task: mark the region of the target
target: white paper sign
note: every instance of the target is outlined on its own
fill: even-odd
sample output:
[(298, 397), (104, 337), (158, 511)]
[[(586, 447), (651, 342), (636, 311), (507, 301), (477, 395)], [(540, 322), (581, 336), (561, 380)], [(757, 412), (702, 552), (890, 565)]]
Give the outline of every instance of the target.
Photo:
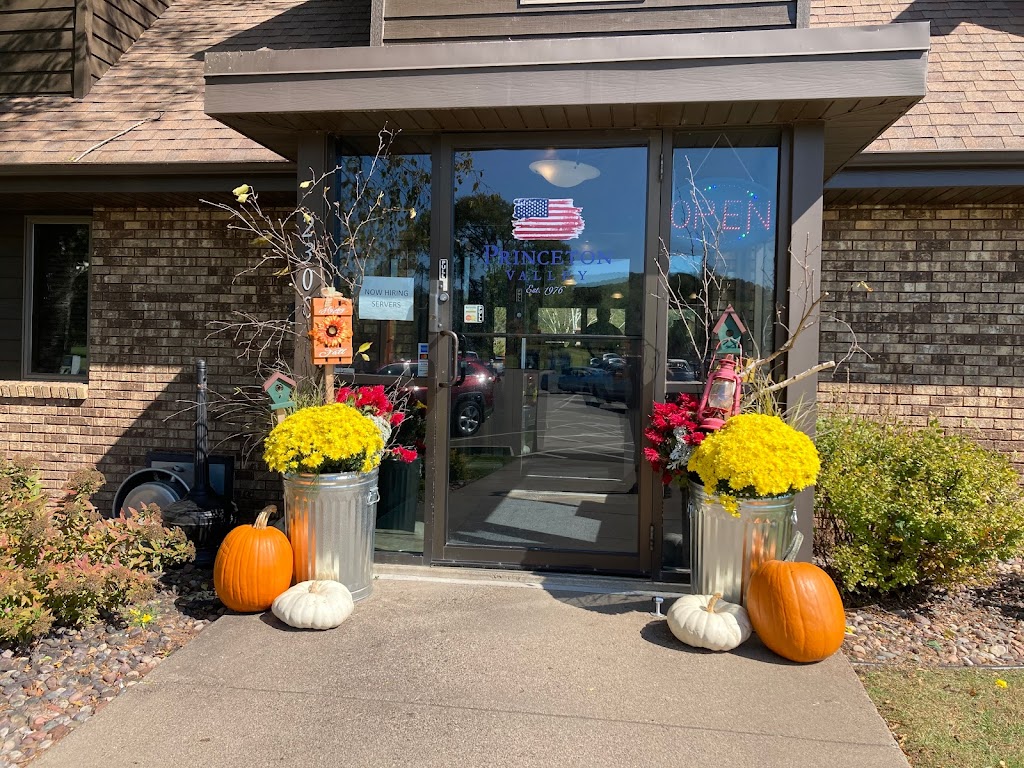
[(358, 303), (358, 319), (396, 320), (413, 321), (414, 301), (414, 278), (368, 276), (363, 278)]
[(464, 323), (473, 323), (475, 324), (484, 322), (484, 305), (480, 304), (468, 304), (464, 306)]

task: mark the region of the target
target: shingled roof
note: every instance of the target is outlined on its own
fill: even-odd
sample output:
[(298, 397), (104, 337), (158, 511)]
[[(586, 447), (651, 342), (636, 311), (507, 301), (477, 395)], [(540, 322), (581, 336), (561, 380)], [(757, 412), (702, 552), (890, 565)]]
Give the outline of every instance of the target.
[(204, 114), (203, 66), (206, 50), (238, 50), (341, 47), (369, 44), (369, 0), (176, 0), (108, 72), (98, 80), (84, 100), (50, 96), (11, 97), (0, 100), (0, 165), (90, 163), (238, 162), (242, 163), (282, 161), (279, 156)]
[(968, 150), (1024, 150), (1024, 121), (1020, 115), (1024, 107), (1024, 3), (1019, 0), (812, 0), (812, 26), (857, 26), (922, 21), (931, 21), (931, 46), (927, 96), (867, 148), (866, 152)]
[[(203, 56), (207, 50), (244, 50), (359, 46), (369, 44), (370, 0), (177, 0), (96, 84), (85, 99), (47, 96), (0, 98), (0, 166), (71, 163), (272, 162), (283, 159), (204, 114)], [(929, 64), (929, 95), (868, 148), (871, 152), (930, 150), (1024, 150), (1024, 19), (1018, 13), (1021, 0), (813, 0), (812, 26), (857, 26), (928, 20), (932, 22), (932, 51)]]

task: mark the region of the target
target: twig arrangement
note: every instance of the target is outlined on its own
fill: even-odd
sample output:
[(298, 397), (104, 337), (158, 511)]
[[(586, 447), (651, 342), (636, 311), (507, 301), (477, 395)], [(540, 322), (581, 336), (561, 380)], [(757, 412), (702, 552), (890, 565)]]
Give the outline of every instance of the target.
[[(295, 344), (307, 333), (313, 295), (338, 291), (350, 297), (357, 295), (368, 267), (378, 250), (381, 241), (393, 236), (400, 224), (418, 216), (418, 210), (401, 199), (430, 177), (406, 156), (392, 156), (392, 147), (399, 132), (385, 125), (379, 132), (374, 153), (345, 157), (331, 170), (318, 174), (309, 169), (309, 178), (301, 182), (299, 203), (291, 210), (264, 209), (257, 190), (245, 183), (232, 190), (236, 202), (202, 201), (229, 216), (228, 230), (243, 233), (258, 255), (233, 278), (233, 283), (257, 273), (270, 274), (286, 282), (295, 297), (295, 310), (288, 318), (257, 307), (233, 311), (229, 319), (210, 322), (210, 336), (227, 336), (237, 345), (237, 359), (251, 362), (254, 384), (235, 388), (228, 394), (210, 391), (209, 411), (213, 419), (228, 426), (229, 434), (217, 444), (239, 440), (245, 462), (256, 454), (274, 423), (261, 382), (277, 370), (297, 382), (296, 402), (299, 406), (325, 402), (324, 375), (293, 371), (290, 361)], [(192, 411), (196, 404), (181, 400), (182, 408), (168, 418)]]
[[(748, 344), (753, 353), (744, 358), (740, 372), (745, 383), (742, 408), (781, 415), (795, 405), (783, 410), (779, 395), (793, 384), (824, 371), (837, 368), (859, 352), (864, 353), (850, 324), (834, 313), (822, 313), (823, 304), (831, 295), (820, 290), (818, 277), (811, 263), (813, 252), (808, 248), (796, 262), (800, 265), (799, 282), (789, 288), (790, 301), (800, 298), (805, 311), (793, 325), (785, 323), (785, 307), (777, 307), (773, 313), (774, 323), (785, 331), (785, 341), (774, 351), (762, 355), (758, 338), (753, 334)], [(702, 228), (698, 231), (689, 225), (683, 229), (689, 236), (689, 242), (700, 246), (696, 253), (687, 254), (691, 265), (692, 290), (687, 292), (673, 267), (673, 259), (681, 255), (672, 253), (663, 240), (657, 264), (661, 286), (670, 317), (681, 323), (699, 368), (699, 379), (707, 376), (716, 351), (713, 327), (727, 306), (727, 260), (722, 247), (723, 226), (710, 201), (695, 179), (694, 172), (687, 157), (686, 193), (701, 215), (693, 217)], [(850, 342), (844, 354), (838, 359), (824, 361), (802, 371), (788, 371), (781, 366), (801, 335), (824, 321), (840, 326), (847, 332)], [(847, 291), (872, 290), (864, 281), (850, 285)], [(775, 380), (780, 371), (784, 372), (782, 380)]]

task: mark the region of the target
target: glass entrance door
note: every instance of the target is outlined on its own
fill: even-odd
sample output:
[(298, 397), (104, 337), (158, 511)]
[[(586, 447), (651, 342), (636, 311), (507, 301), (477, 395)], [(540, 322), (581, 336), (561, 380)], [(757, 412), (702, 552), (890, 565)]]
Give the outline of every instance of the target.
[(648, 144), (628, 146), (564, 146), (552, 148), (452, 148), (449, 172), (452, 215), (442, 231), (437, 291), (444, 310), (438, 313), (435, 338), (438, 364), (438, 401), (448, 403), (443, 425), (434, 422), (436, 445), (448, 462), (435, 461), (434, 561), (504, 563), (528, 566), (634, 571), (649, 569), (647, 521), (638, 503), (645, 263), (648, 225)]

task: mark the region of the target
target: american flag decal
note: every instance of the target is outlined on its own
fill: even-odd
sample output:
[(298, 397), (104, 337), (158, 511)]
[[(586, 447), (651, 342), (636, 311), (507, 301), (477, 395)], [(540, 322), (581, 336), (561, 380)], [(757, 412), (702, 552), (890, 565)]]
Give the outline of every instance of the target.
[(565, 240), (578, 238), (584, 229), (584, 221), (582, 217), (582, 208), (574, 207), (572, 199), (518, 198), (514, 200), (513, 225), (513, 237), (519, 240)]

